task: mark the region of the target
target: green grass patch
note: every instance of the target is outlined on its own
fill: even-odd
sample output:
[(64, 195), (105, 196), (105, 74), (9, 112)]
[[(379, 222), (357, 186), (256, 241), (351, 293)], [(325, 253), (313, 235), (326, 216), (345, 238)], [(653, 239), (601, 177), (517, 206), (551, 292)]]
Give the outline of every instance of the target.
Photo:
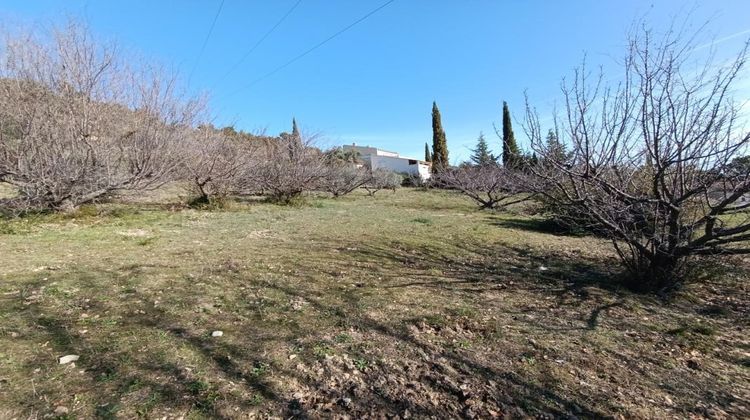
[[(74, 418), (235, 418), (242, 415), (259, 417), (367, 417), (375, 413), (405, 417), (404, 406), (412, 417), (450, 418), (473, 415), (479, 418), (507, 415), (594, 418), (618, 415), (637, 418), (691, 417), (693, 406), (720, 407), (731, 417), (743, 417), (741, 404), (720, 398), (749, 395), (743, 315), (747, 309), (746, 272), (728, 267), (711, 282), (686, 286), (683, 299), (670, 304), (611, 287), (617, 270), (609, 243), (596, 237), (578, 237), (545, 231), (519, 214), (479, 212), (473, 203), (455, 192), (405, 188), (371, 197), (361, 190), (335, 200), (313, 195), (294, 205), (281, 206), (246, 197), (232, 199), (225, 208), (188, 208), (176, 192), (87, 206), (70, 215), (41, 214), (0, 221), (0, 418), (54, 418), (56, 406), (65, 406)], [(59, 365), (59, 356), (78, 354), (76, 364)]]

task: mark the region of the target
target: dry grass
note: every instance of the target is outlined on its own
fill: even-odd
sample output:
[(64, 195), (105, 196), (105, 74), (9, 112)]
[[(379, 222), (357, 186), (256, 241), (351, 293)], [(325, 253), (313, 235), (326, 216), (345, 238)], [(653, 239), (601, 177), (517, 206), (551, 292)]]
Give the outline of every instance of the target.
[[(0, 417), (153, 418), (232, 418), (248, 416), (327, 417), (344, 414), (356, 417), (382, 413), (407, 417), (575, 416), (580, 417), (747, 417), (750, 413), (750, 351), (746, 262), (739, 259), (708, 281), (688, 287), (668, 305), (618, 289), (608, 243), (593, 238), (559, 236), (544, 232), (541, 224), (519, 215), (483, 213), (455, 194), (407, 189), (370, 198), (360, 194), (336, 200), (313, 198), (307, 206), (289, 207), (240, 202), (221, 211), (172, 210), (152, 203), (103, 205), (69, 216), (42, 216), (0, 223)], [(75, 364), (59, 365), (56, 358), (68, 354), (81, 355)], [(223, 330), (223, 337), (210, 337), (213, 330)]]

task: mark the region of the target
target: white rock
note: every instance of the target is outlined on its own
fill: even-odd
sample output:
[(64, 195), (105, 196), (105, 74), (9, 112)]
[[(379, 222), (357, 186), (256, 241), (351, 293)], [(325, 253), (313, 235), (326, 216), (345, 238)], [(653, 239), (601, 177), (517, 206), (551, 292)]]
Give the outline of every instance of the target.
[(539, 269), (539, 271), (547, 271), (548, 269), (548, 268), (544, 266), (540, 266)]
[(59, 364), (65, 364), (76, 361), (80, 358), (78, 357), (80, 356), (71, 354), (72, 355), (66, 355), (59, 358)]
[(223, 336), (223, 332), (219, 330), (215, 330), (217, 331), (213, 331), (211, 334), (212, 337), (219, 337)]

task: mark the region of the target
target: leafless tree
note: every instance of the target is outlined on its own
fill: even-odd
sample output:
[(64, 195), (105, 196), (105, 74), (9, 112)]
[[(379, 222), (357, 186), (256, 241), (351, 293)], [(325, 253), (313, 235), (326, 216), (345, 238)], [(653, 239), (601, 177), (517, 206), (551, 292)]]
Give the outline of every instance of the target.
[(143, 65), (137, 67), (130, 64), (116, 46), (97, 42), (84, 26), (71, 24), (64, 28), (55, 30), (48, 36), (16, 35), (6, 34), (0, 49), (0, 181), (16, 188), (20, 194), (15, 203), (23, 203), (32, 208), (67, 210), (121, 190), (141, 190), (158, 187), (174, 173), (182, 158), (175, 145), (192, 129), (193, 121), (201, 109), (202, 101), (186, 98), (180, 92), (175, 78), (158, 69)]
[(336, 198), (350, 193), (362, 186), (369, 180), (369, 173), (368, 169), (345, 162), (332, 162), (328, 161), (323, 174), (319, 182), (319, 189), (331, 194)]
[(269, 143), (260, 156), (257, 168), (253, 175), (253, 181), (257, 185), (256, 189), (262, 191), (273, 200), (282, 203), (287, 203), (307, 191), (312, 191), (318, 186), (326, 171), (326, 159), (322, 152), (314, 146), (315, 136), (283, 136)]
[(399, 187), (400, 187), (403, 181), (403, 176), (391, 171), (380, 168), (371, 171), (367, 180), (363, 185), (363, 188), (367, 191), (369, 196), (374, 196), (379, 190), (388, 189), (394, 192)]
[(696, 37), (673, 28), (660, 35), (639, 25), (629, 39), (622, 80), (615, 85), (609, 85), (582, 67), (575, 71), (573, 78), (561, 84), (565, 103), (562, 121), (556, 123), (557, 133), (571, 151), (564, 161), (546, 148), (539, 117), (527, 100), (526, 129), (541, 163), (531, 170), (537, 176), (533, 188), (563, 209), (574, 209), (567, 214), (580, 215), (580, 223), (591, 224), (610, 237), (619, 256), (629, 271), (635, 288), (664, 291), (678, 283), (686, 258), (697, 255), (750, 254), (750, 221), (748, 217), (750, 182), (749, 170), (727, 171), (734, 160), (746, 152), (750, 134), (742, 127), (741, 106), (732, 100), (733, 86), (741, 75), (747, 58), (747, 46), (731, 61), (715, 66), (710, 59), (695, 69)]
[(458, 190), (479, 204), (482, 209), (500, 209), (526, 200), (530, 197), (525, 191), (525, 184), (521, 178), (525, 176), (522, 172), (495, 165), (485, 165), (483, 166), (467, 166), (447, 169), (438, 174), (434, 175), (436, 182), (443, 187)]
[(182, 148), (183, 152), (187, 155), (182, 164), (183, 177), (187, 182), (188, 187), (195, 196), (194, 202), (204, 204), (210, 203), (213, 199), (224, 199), (227, 195), (241, 193), (245, 189), (247, 180), (254, 167), (258, 146), (224, 130), (218, 130), (210, 126), (201, 126), (193, 132), (192, 136), (183, 143)]

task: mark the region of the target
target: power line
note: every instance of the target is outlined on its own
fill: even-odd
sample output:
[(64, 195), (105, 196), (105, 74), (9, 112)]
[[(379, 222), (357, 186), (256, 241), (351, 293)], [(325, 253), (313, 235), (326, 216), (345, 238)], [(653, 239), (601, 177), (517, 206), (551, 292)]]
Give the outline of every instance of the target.
[(297, 0), (294, 4), (276, 23), (273, 27), (269, 30), (240, 58), (220, 79), (216, 84), (220, 83), (240, 66), (265, 40), (275, 31), (300, 4), (303, 0)]
[(271, 76), (289, 66), (327, 43), (372, 16), (395, 1), (396, 0), (389, 0), (387, 1), (358, 19), (335, 33), (317, 44), (298, 55), (264, 75), (256, 79), (250, 83), (234, 91), (232, 95), (235, 94), (241, 90), (248, 89), (261, 81)]
[(212, 23), (206, 36), (203, 43), (195, 63), (189, 75), (188, 80), (190, 80), (198, 65), (199, 64), (205, 49), (211, 36), (214, 29), (216, 23), (224, 5), (224, 0), (222, 0), (219, 6), (213, 19)]

